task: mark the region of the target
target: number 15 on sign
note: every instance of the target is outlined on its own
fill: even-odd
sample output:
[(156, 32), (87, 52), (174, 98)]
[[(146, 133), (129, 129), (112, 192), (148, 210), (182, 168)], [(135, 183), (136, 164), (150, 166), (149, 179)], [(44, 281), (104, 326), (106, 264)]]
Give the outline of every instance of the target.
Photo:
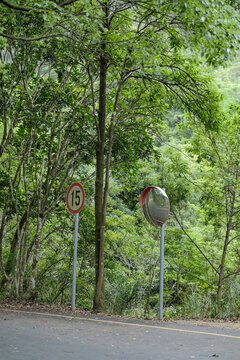
[(82, 208), (84, 204), (85, 197), (84, 190), (81, 184), (77, 182), (74, 182), (69, 188), (67, 194), (66, 202), (68, 210), (73, 214), (77, 214)]
[(84, 204), (85, 199), (85, 195), (84, 190), (81, 184), (77, 182), (74, 182), (69, 188), (67, 193), (66, 202), (68, 210), (73, 214), (75, 214), (74, 238), (74, 245), (73, 266), (72, 291), (72, 310), (75, 310), (76, 287), (76, 274), (77, 254), (77, 250), (78, 228), (78, 215)]

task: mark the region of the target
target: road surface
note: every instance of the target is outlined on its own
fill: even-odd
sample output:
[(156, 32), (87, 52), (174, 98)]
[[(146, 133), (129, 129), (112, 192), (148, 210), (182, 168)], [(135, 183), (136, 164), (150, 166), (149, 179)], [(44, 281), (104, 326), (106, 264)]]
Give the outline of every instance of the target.
[(236, 329), (222, 328), (221, 324), (217, 327), (202, 326), (161, 321), (138, 320), (106, 317), (97, 317), (89, 315), (65, 315), (33, 311), (6, 310), (0, 309), (0, 360), (104, 360), (108, 359), (119, 360), (186, 360), (191, 359), (202, 360), (206, 359), (235, 360), (240, 360), (240, 328)]

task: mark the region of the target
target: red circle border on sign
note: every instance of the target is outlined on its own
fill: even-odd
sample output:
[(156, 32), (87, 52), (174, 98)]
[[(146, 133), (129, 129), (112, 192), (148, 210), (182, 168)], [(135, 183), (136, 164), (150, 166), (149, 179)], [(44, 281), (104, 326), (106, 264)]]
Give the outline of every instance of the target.
[[(83, 207), (85, 200), (85, 193), (82, 185), (78, 182), (74, 182), (69, 188), (67, 193), (66, 200), (66, 204), (69, 211), (70, 212), (73, 214), (78, 214), (76, 213), (80, 212)], [(81, 190), (82, 194), (82, 202), (80, 207), (76, 210), (72, 210), (69, 205), (68, 201), (68, 197), (71, 190), (74, 186), (78, 186)]]

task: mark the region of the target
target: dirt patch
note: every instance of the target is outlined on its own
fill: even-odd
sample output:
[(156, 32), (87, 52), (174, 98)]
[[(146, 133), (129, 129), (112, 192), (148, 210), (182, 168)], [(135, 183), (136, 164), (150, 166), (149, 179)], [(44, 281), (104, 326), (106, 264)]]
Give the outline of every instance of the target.
[(236, 330), (240, 330), (240, 319), (169, 319), (170, 322), (182, 325), (186, 324), (187, 325), (207, 326), (211, 327), (220, 328), (231, 329)]
[(0, 299), (0, 309), (4, 309), (19, 310), (28, 310), (33, 311), (52, 312), (56, 313), (73, 314), (91, 314), (93, 313), (82, 308), (78, 308), (74, 311), (73, 312), (70, 305), (56, 305), (37, 302), (25, 301), (27, 300)]
[[(16, 310), (35, 311), (52, 313), (56, 313), (68, 315), (87, 315), (92, 316), (94, 313), (85, 309), (76, 307), (75, 311), (72, 310), (70, 305), (55, 305), (36, 302), (25, 301), (25, 300), (0, 299), (0, 309), (4, 310)], [(218, 328), (223, 328), (227, 329), (240, 330), (240, 319), (176, 319), (163, 319), (164, 322), (182, 325), (189, 325), (206, 326)], [(127, 317), (115, 315), (107, 314), (98, 314), (98, 316), (102, 316), (111, 318), (128, 319), (126, 320), (137, 319), (135, 318)], [(148, 317), (147, 321), (160, 321), (157, 319), (149, 319)]]

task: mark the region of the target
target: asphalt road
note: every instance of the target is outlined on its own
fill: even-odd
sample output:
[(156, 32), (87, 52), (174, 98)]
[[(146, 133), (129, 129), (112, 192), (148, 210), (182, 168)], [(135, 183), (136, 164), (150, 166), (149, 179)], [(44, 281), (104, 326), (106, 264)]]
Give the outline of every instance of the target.
[(79, 316), (39, 313), (31, 311), (7, 311), (0, 309), (0, 360), (103, 360), (107, 359), (122, 360), (176, 360), (199, 359), (240, 360), (240, 330), (226, 329), (220, 327), (213, 327), (152, 321), (119, 319), (89, 316)]

